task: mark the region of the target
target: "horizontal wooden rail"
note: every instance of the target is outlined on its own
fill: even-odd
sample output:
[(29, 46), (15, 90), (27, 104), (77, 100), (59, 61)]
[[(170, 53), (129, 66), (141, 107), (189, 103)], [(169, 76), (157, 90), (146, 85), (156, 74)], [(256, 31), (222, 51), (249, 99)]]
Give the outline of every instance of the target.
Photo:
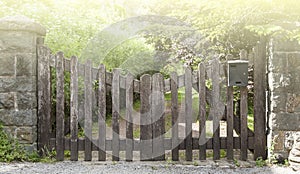
[[(167, 150), (172, 150), (172, 139), (170, 138), (165, 138), (164, 141), (164, 149)], [(140, 151), (140, 149), (141, 141), (138, 139), (134, 139), (133, 142), (133, 151)], [(234, 137), (233, 140), (233, 149), (239, 149), (241, 148), (240, 143), (240, 138), (238, 137)], [(79, 151), (83, 151), (85, 150), (84, 146), (85, 142), (84, 138), (79, 138), (78, 141), (78, 149)], [(106, 139), (105, 151), (112, 151), (112, 139)], [(220, 149), (227, 149), (226, 143), (227, 139), (226, 137), (220, 137), (220, 145), (221, 143)], [(199, 143), (199, 138), (192, 138), (193, 144), (192, 148), (194, 149), (192, 150), (199, 150), (199, 146), (198, 141)], [(126, 139), (120, 139), (120, 151), (126, 151)], [(248, 149), (251, 149), (250, 150), (254, 148), (254, 137), (248, 137)], [(179, 146), (179, 150), (185, 150), (186, 148), (184, 139), (180, 138), (179, 137), (178, 142), (180, 142)], [(213, 143), (213, 138), (209, 138), (208, 140), (207, 138), (206, 149), (208, 149), (206, 150), (213, 149), (212, 141)], [(64, 139), (65, 145), (65, 150), (70, 150), (70, 138), (66, 138)], [(99, 149), (96, 144), (97, 141), (98, 143), (98, 139), (93, 139), (92, 150), (94, 151), (98, 151)], [(56, 148), (55, 147), (55, 138), (51, 138), (50, 141), (50, 149)]]

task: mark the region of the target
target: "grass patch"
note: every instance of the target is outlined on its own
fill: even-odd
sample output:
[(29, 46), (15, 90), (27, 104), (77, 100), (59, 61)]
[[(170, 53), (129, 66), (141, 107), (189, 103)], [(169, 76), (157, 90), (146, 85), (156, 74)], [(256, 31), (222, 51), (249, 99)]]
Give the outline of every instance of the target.
[[(220, 158), (225, 158), (227, 155), (226, 150), (222, 149), (220, 151)], [(213, 150), (210, 150), (206, 152), (206, 157), (208, 158), (212, 158), (213, 156)]]

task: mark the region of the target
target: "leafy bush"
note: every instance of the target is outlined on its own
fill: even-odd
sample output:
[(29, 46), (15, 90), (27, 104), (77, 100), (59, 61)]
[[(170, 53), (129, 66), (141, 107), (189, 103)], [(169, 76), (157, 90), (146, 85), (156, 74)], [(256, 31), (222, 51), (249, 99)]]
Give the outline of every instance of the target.
[(35, 152), (30, 153), (26, 152), (23, 146), (19, 144), (17, 140), (7, 134), (3, 129), (3, 127), (1, 123), (0, 125), (0, 162), (4, 162), (21, 161), (30, 161), (35, 162), (40, 160), (39, 155)]

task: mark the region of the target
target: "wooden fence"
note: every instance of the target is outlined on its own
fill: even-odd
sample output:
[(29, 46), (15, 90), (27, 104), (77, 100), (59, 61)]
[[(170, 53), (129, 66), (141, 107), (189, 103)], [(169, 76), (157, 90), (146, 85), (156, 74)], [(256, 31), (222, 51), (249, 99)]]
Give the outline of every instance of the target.
[[(84, 151), (84, 160), (89, 161), (93, 159), (92, 151), (98, 151), (98, 161), (107, 161), (108, 152), (112, 151), (112, 160), (116, 161), (120, 160), (120, 153), (124, 153), (126, 161), (132, 161), (135, 151), (140, 152), (140, 160), (165, 160), (168, 150), (171, 154), (171, 158), (175, 161), (180, 159), (180, 153), (184, 152), (186, 161), (192, 161), (196, 149), (200, 160), (205, 160), (209, 149), (213, 149), (213, 159), (217, 160), (221, 158), (220, 149), (226, 150), (226, 158), (233, 161), (235, 149), (239, 149), (240, 158), (245, 161), (248, 157), (247, 151), (254, 151), (254, 158), (261, 157), (265, 158), (266, 149), (265, 144), (265, 120), (263, 107), (265, 99), (263, 86), (265, 78), (262, 74), (254, 74), (255, 88), (255, 100), (260, 102), (254, 101), (254, 110), (259, 112), (254, 117), (254, 132), (249, 129), (247, 121), (248, 111), (248, 105), (247, 101), (248, 91), (247, 87), (240, 87), (240, 115), (234, 114), (233, 87), (226, 87), (226, 114), (221, 116), (218, 108), (220, 99), (220, 73), (222, 66), (217, 59), (212, 62), (212, 90), (206, 87), (207, 78), (205, 65), (200, 63), (197, 71), (193, 72), (187, 67), (184, 74), (179, 76), (173, 72), (168, 80), (158, 73), (153, 75), (144, 74), (139, 81), (129, 74), (122, 76), (120, 69), (114, 69), (112, 73), (107, 71), (102, 64), (97, 68), (93, 68), (90, 60), (84, 64), (78, 63), (78, 58), (65, 59), (61, 51), (55, 55), (50, 54), (50, 50), (42, 45), (38, 49), (38, 116), (39, 120), (38, 145), (39, 149), (56, 149), (56, 160), (64, 160), (64, 150), (70, 150), (70, 160), (78, 160), (80, 151)], [(192, 130), (193, 118), (193, 90), (197, 91), (198, 99), (198, 106), (199, 133), (196, 138)], [(84, 137), (79, 137), (79, 123), (80, 107), (79, 101), (82, 97), (79, 91), (79, 79), (83, 79), (84, 93), (82, 103), (84, 120)], [(107, 125), (106, 95), (107, 91), (111, 91), (112, 107), (112, 117), (111, 121), (112, 135), (107, 136)], [(166, 118), (164, 93), (171, 93), (171, 123), (173, 127), (169, 130), (165, 130)], [(135, 123), (133, 116), (134, 93), (138, 93), (140, 97), (140, 120), (139, 124)], [(206, 128), (208, 114), (207, 109), (208, 104), (213, 118), (213, 137), (207, 137)], [(261, 68), (257, 73), (264, 73), (262, 62), (265, 52), (257, 48), (254, 56), (261, 59), (253, 61)], [(93, 133), (93, 106), (97, 107), (97, 134)], [(226, 137), (220, 137), (220, 119), (226, 120)], [(126, 137), (120, 137), (120, 120), (126, 120)], [(64, 90), (68, 87), (70, 91), (70, 108), (65, 108), (66, 99)], [(184, 86), (184, 107), (180, 107), (178, 92)], [(179, 129), (179, 113), (183, 113), (185, 129)], [(120, 110), (120, 103), (121, 99), (126, 99), (126, 106), (125, 113)], [(134, 138), (133, 129), (138, 125), (140, 132), (139, 138)], [(70, 72), (70, 86), (67, 86), (64, 77), (66, 72)], [(65, 119), (65, 109), (71, 110), (69, 119)], [(126, 89), (126, 97), (120, 98), (121, 89)], [(51, 110), (54, 99), (56, 104), (55, 112)], [(52, 89), (56, 94), (56, 98), (51, 100)], [(184, 138), (179, 136), (180, 131), (185, 131)], [(165, 136), (166, 131), (172, 132), (170, 137)], [(64, 129), (71, 129), (67, 136)], [(55, 75), (51, 74), (51, 69), (55, 69)], [(55, 85), (50, 83), (55, 79)], [(54, 115), (55, 120), (50, 121)], [(53, 122), (56, 122), (53, 129)], [(97, 85), (93, 85), (96, 80)], [(238, 135), (234, 137), (234, 132)], [(55, 132), (54, 136), (51, 132)]]

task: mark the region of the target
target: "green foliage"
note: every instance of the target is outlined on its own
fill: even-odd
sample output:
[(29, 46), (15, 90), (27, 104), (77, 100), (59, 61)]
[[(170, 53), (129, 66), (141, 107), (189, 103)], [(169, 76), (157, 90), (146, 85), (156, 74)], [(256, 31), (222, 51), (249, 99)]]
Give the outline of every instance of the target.
[(235, 165), (235, 166), (240, 167), (241, 165), (237, 159), (233, 159), (235, 160), (233, 161)]
[(146, 72), (155, 69), (155, 63), (153, 60), (153, 48), (149, 45), (145, 44), (145, 42), (143, 38), (136, 38), (134, 39), (126, 40), (126, 41), (119, 45), (108, 53), (104, 59), (100, 62), (96, 60), (94, 61), (96, 64), (103, 63), (106, 67), (106, 69), (110, 71), (115, 68), (121, 68), (129, 72), (135, 76), (136, 77), (137, 77)]
[[(156, 8), (152, 8), (155, 13), (172, 16), (192, 24), (196, 28), (208, 38), (213, 44), (213, 48), (220, 53), (231, 54), (238, 57), (239, 50), (242, 49), (250, 50), (255, 45), (261, 36), (271, 37), (277, 35), (290, 39), (299, 39), (300, 34), (299, 23), (300, 7), (298, 1), (292, 0), (283, 1), (277, 0), (209, 0), (211, 1), (201, 0), (196, 1), (180, 0), (175, 1), (168, 0), (162, 1), (156, 1)], [(182, 8), (175, 8), (179, 6)]]
[[(258, 41), (260, 36), (271, 36), (278, 35), (290, 39), (296, 39), (300, 40), (300, 34), (299, 23), (300, 9), (299, 2), (294, 0), (218, 0), (165, 0), (141, 1), (131, 0), (125, 1), (121, 0), (111, 1), (85, 1), (81, 0), (73, 1), (69, 0), (63, 1), (37, 0), (30, 0), (14, 1), (4, 0), (0, 2), (0, 17), (11, 15), (25, 15), (36, 20), (47, 28), (46, 43), (53, 52), (63, 51), (67, 57), (74, 55), (80, 57), (82, 51), (90, 40), (100, 31), (108, 25), (133, 16), (147, 14), (154, 14), (174, 17), (192, 25), (195, 29), (199, 31), (214, 43), (213, 48), (221, 53), (232, 54), (236, 55), (240, 49), (252, 49), (252, 46)], [(161, 43), (165, 45), (165, 49), (171, 49), (170, 44), (173, 45), (181, 39), (168, 38), (157, 41), (155, 37), (152, 43)], [(118, 55), (126, 56), (127, 52), (119, 51)], [(137, 52), (139, 48), (130, 47)], [(158, 25), (155, 29), (160, 32)], [(171, 39), (171, 44), (168, 40)], [(187, 45), (180, 45), (184, 47)]]
[(257, 167), (262, 167), (267, 165), (266, 161), (264, 160), (260, 157), (258, 157), (255, 162)]
[(0, 161), (3, 162), (19, 161), (23, 161), (27, 159), (27, 155), (26, 155), (25, 151), (17, 141), (4, 132), (2, 125), (0, 125)]
[(79, 0), (75, 1), (69, 0), (62, 1), (42, 0), (28, 0), (14, 1), (4, 0), (0, 2), (1, 6), (0, 11), (0, 17), (11, 15), (24, 15), (35, 20), (44, 26), (47, 30), (47, 34), (45, 40), (46, 45), (50, 47), (53, 52), (63, 51), (66, 56), (69, 57), (73, 55), (80, 57), (82, 51), (88, 42), (93, 36), (107, 25), (115, 22), (127, 16), (125, 8), (119, 5), (118, 2), (87, 1)]
[(21, 161), (28, 161), (35, 162), (40, 161), (40, 158), (37, 152), (32, 152), (30, 153), (25, 150), (22, 145), (20, 145), (16, 139), (8, 135), (3, 129), (3, 127), (1, 123), (0, 126), (0, 162), (4, 162)]
[(64, 151), (64, 155), (66, 158), (70, 158), (71, 154), (70, 150), (66, 150)]
[(56, 152), (55, 150), (50, 150), (47, 148), (43, 148), (42, 150), (42, 154), (43, 154), (39, 159), (40, 162), (51, 163), (51, 162), (55, 162)]

